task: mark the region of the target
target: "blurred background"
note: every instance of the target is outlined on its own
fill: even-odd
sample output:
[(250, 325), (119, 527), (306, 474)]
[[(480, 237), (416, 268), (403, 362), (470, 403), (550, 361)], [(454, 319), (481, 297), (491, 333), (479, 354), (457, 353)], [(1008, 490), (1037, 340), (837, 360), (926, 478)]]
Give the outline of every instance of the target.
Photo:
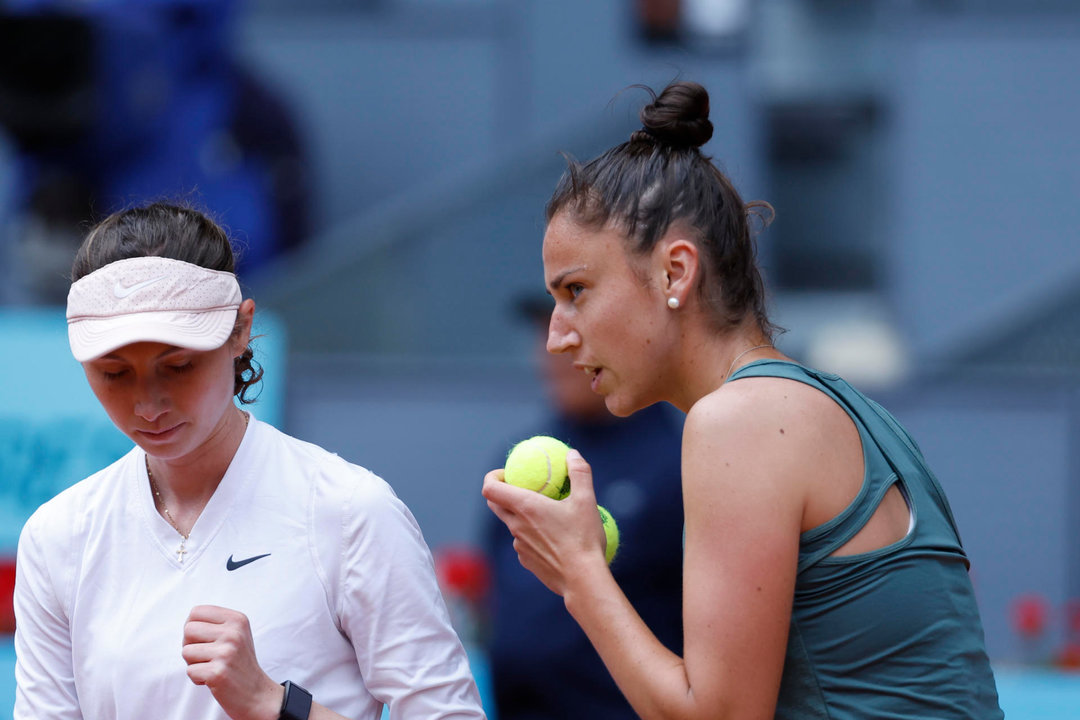
[[(777, 217), (758, 242), (785, 353), (845, 376), (895, 412), (919, 442), (950, 498), (967, 550), (1003, 704), (1010, 718), (1063, 717), (1080, 705), (1080, 145), (1080, 7), (1068, 0), (308, 0), (9, 0), (0, 4), (0, 656), (0, 715), (12, 706), (11, 588), (18, 529), (37, 505), (129, 448), (97, 406), (67, 348), (63, 309), (70, 258), (91, 221), (130, 203), (163, 198), (195, 203), (225, 223), (243, 250), (240, 280), (259, 306), (267, 384), (255, 414), (384, 476), (413, 511), (437, 556), (474, 548), (487, 510), (478, 493), (482, 474), (545, 413), (531, 330), (512, 312), (517, 297), (542, 289), (543, 207), (570, 154), (585, 159), (629, 137), (647, 95), (631, 84), (660, 88), (676, 77), (701, 82), (710, 92), (715, 135), (706, 148), (747, 198), (769, 200)], [(472, 598), (450, 578), (446, 592)]]

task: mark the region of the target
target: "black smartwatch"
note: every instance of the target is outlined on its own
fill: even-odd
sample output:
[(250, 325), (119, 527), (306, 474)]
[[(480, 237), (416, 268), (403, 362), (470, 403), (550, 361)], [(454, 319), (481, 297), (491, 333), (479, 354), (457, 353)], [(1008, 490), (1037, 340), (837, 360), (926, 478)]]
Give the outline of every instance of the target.
[(279, 717), (279, 720), (308, 720), (312, 703), (312, 695), (304, 688), (290, 681), (282, 682), (284, 689), (284, 695)]

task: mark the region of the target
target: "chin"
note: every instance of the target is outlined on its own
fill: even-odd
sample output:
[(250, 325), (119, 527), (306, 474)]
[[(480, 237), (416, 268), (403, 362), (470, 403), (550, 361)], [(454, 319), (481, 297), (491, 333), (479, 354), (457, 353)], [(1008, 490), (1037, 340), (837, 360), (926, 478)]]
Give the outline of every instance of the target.
[(628, 417), (644, 406), (637, 404), (629, 403), (625, 401), (620, 401), (616, 396), (610, 395), (605, 397), (605, 403), (608, 410), (611, 414), (617, 417)]

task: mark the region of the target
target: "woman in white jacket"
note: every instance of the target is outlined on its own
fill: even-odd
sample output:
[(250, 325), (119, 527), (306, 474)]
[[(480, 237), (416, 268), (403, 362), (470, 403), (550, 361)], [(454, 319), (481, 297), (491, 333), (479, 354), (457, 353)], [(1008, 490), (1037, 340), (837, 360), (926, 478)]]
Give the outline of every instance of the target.
[(479, 697), (461, 643), (452, 628), (433, 571), (430, 552), (412, 515), (383, 480), (327, 451), (285, 435), (242, 409), (262, 374), (249, 346), (255, 304), (243, 298), (233, 270), (234, 256), (226, 233), (203, 213), (184, 207), (156, 204), (115, 213), (91, 230), (75, 257), (67, 310), (70, 345), (103, 409), (136, 446), (125, 457), (46, 502), (25, 525), (18, 549), (15, 719), (143, 720), (147, 718), (262, 720), (379, 717), (385, 703), (393, 718), (483, 718)]

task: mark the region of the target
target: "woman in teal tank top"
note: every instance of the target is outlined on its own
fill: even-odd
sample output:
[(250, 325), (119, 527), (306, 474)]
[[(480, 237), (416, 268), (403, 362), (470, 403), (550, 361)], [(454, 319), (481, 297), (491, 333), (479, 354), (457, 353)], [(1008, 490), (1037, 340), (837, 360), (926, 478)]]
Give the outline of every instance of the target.
[(684, 652), (681, 658), (660, 644), (623, 596), (607, 567), (589, 465), (576, 451), (568, 454), (572, 494), (560, 502), (504, 483), (501, 468), (486, 475), (483, 492), (490, 508), (512, 531), (521, 563), (556, 593), (589, 638), (630, 703), (642, 718), (990, 720), (1002, 717), (960, 536), (944, 493), (916, 445), (890, 414), (836, 376), (803, 367), (775, 349), (750, 223), (772, 211), (765, 203), (744, 203), (730, 182), (699, 149), (712, 135), (708, 95), (699, 84), (676, 81), (641, 111), (643, 130), (584, 165), (571, 161), (548, 205), (543, 250), (545, 282), (555, 301), (549, 329), (548, 351), (569, 354), (617, 416), (666, 400), (685, 412), (682, 489), (685, 511), (683, 604)]

